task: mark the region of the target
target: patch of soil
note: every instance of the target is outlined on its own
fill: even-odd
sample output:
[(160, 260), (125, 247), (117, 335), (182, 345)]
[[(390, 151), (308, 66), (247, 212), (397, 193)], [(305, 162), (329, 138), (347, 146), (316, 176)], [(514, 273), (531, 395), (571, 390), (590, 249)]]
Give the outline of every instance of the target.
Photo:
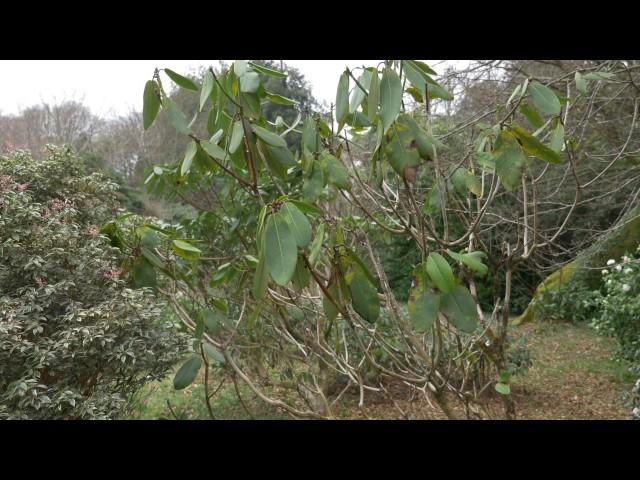
[[(512, 379), (512, 394), (516, 404), (517, 419), (630, 419), (630, 412), (622, 401), (623, 392), (631, 388), (633, 381), (626, 373), (626, 366), (611, 360), (616, 346), (614, 339), (602, 337), (586, 325), (552, 324), (534, 324), (517, 327), (514, 331), (516, 339), (523, 335), (527, 337), (527, 346), (531, 351), (533, 363), (528, 372)], [(361, 419), (446, 419), (440, 408), (422, 394), (398, 381), (387, 385), (387, 395), (378, 392), (364, 391), (364, 409), (358, 407), (360, 396), (358, 389), (351, 389), (345, 394), (342, 408), (337, 413), (338, 418)], [(498, 418), (503, 406), (499, 394), (492, 392), (488, 395), (487, 408), (493, 417)], [(465, 418), (465, 412), (459, 407), (455, 407), (455, 411), (461, 418)]]

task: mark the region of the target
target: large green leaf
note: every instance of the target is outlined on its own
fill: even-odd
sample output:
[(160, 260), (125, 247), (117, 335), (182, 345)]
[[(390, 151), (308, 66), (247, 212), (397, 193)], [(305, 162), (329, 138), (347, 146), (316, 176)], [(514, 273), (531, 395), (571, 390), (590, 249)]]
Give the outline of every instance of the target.
[(310, 251), (308, 259), (311, 266), (315, 267), (320, 254), (323, 242), (325, 229), (325, 224), (321, 223), (317, 229), (315, 238), (310, 248)]
[(240, 103), (246, 116), (257, 119), (260, 118), (261, 114), (260, 97), (255, 93), (251, 93), (247, 92), (245, 93), (239, 93), (239, 99)]
[(212, 310), (207, 309), (202, 312), (203, 323), (207, 331), (212, 334), (216, 336), (220, 335), (221, 331), (221, 323), (219, 319), (219, 314)]
[(408, 60), (407, 63), (409, 63), (416, 68), (424, 73), (428, 75), (437, 75), (436, 71), (432, 69), (425, 63), (419, 60)]
[(296, 323), (304, 321), (305, 317), (305, 311), (295, 305), (287, 305), (287, 312), (291, 320), (292, 320)]
[(439, 84), (437, 83), (430, 83), (427, 85), (428, 97), (429, 99), (440, 98), (446, 101), (450, 101), (454, 99), (453, 95)]
[(385, 150), (389, 163), (398, 175), (404, 176), (405, 168), (419, 165), (421, 161), (416, 145), (415, 138), (407, 127), (397, 124), (394, 130), (394, 134), (390, 142), (385, 146)]
[(415, 102), (420, 103), (420, 104), (424, 102), (424, 97), (422, 93), (415, 87), (411, 86), (407, 88), (406, 87), (405, 92), (410, 94), (413, 98)]
[(185, 135), (189, 135), (193, 133), (184, 114), (178, 107), (176, 103), (170, 98), (166, 98), (163, 106), (169, 120), (173, 127), (179, 132)]
[[(337, 316), (339, 312), (334, 303), (330, 301), (323, 291), (323, 309), (325, 316), (328, 321), (333, 321)], [(337, 282), (333, 281), (335, 282), (329, 285), (327, 289), (333, 300), (337, 302), (339, 301), (338, 292)]]
[(263, 156), (271, 172), (281, 179), (286, 180), (288, 179), (288, 168), (296, 165), (295, 159), (291, 153), (287, 148), (279, 147), (273, 147), (261, 141), (258, 142), (259, 150)]
[(240, 119), (234, 123), (232, 130), (231, 138), (229, 144), (229, 153), (233, 154), (238, 148), (242, 142), (244, 135), (243, 123)]
[(182, 176), (186, 175), (189, 171), (194, 158), (198, 147), (196, 143), (192, 140), (187, 146), (182, 164), (181, 165), (180, 174)]
[(435, 75), (434, 71), (430, 69), (427, 65), (422, 62), (413, 60), (402, 61), (404, 74), (416, 90), (409, 91), (417, 101), (423, 101), (423, 96), (426, 87), (429, 99), (437, 98), (441, 98), (448, 101), (453, 100), (453, 95), (442, 87), (439, 83), (432, 79), (430, 75)]
[(185, 388), (191, 384), (196, 378), (202, 364), (202, 359), (200, 355), (193, 355), (183, 364), (177, 372), (174, 378), (173, 382), (175, 390), (180, 390)]
[(520, 105), (520, 111), (527, 119), (532, 126), (536, 129), (541, 128), (544, 124), (544, 122), (537, 111), (531, 106), (525, 102)]
[(287, 98), (283, 96), (274, 93), (266, 92), (266, 96), (269, 101), (275, 104), (287, 106), (290, 106), (298, 104), (299, 102), (295, 100)]
[(297, 261), (297, 247), (295, 237), (290, 228), (288, 223), (283, 217), (281, 213), (277, 213), (268, 217), (266, 222), (265, 239), (265, 244), (264, 244), (267, 269), (273, 280), (277, 283), (284, 286), (290, 281), (294, 273)]
[(467, 288), (461, 285), (457, 285), (449, 292), (442, 296), (441, 309), (448, 319), (455, 327), (464, 332), (471, 333), (477, 328), (477, 312), (474, 300)]
[(268, 275), (266, 264), (265, 251), (264, 245), (261, 249), (259, 257), (259, 261), (254, 278), (254, 283), (252, 291), (254, 298), (258, 300), (263, 299), (267, 291)]
[(442, 212), (442, 198), (438, 186), (434, 185), (430, 192), (428, 196), (428, 201), (424, 203), (423, 209), (426, 214), (440, 216)]
[(367, 113), (368, 119), (372, 122), (375, 117), (377, 113), (380, 100), (380, 81), (378, 75), (378, 71), (374, 70), (371, 74), (369, 93), (367, 101)]
[(341, 189), (350, 190), (351, 186), (349, 180), (348, 172), (342, 163), (342, 162), (332, 155), (327, 154), (323, 157), (326, 163), (327, 175), (328, 182), (336, 187)]
[(417, 90), (420, 95), (424, 93), (428, 75), (423, 72), (412, 62), (407, 60), (402, 60), (403, 68), (403, 72), (406, 77), (409, 81)]
[(283, 138), (276, 134), (264, 128), (254, 124), (252, 127), (257, 136), (267, 144), (276, 147), (286, 148), (287, 146), (286, 142)]
[(248, 67), (248, 62), (245, 60), (236, 60), (233, 65), (233, 71), (238, 78), (242, 77), (248, 70), (247, 65)]
[(258, 89), (260, 82), (258, 73), (254, 72), (247, 72), (239, 78), (240, 86), (240, 91), (244, 93), (255, 93)]
[(201, 91), (199, 109), (201, 112), (207, 100), (210, 96), (214, 88), (215, 82), (212, 72), (209, 70), (204, 74), (203, 85)]
[(361, 86), (365, 89), (368, 89), (371, 79), (371, 72), (365, 69), (358, 79), (358, 83), (354, 86), (349, 104), (349, 113), (354, 113), (358, 108), (365, 98), (368, 93), (368, 91), (362, 89)]
[(297, 165), (296, 161), (293, 155), (289, 149), (284, 147), (275, 147), (268, 145), (264, 145), (266, 151), (269, 156), (275, 161), (282, 165), (285, 169)]
[(220, 161), (224, 161), (228, 156), (227, 152), (223, 149), (214, 143), (206, 141), (200, 141), (200, 145), (206, 153)]
[(376, 280), (365, 263), (361, 260), (354, 250), (350, 248), (347, 248), (347, 253), (348, 257), (353, 263), (355, 268), (356, 268), (364, 274), (370, 283), (375, 284)]
[(296, 206), (302, 213), (319, 216), (323, 216), (323, 211), (319, 208), (309, 203), (298, 200), (294, 200), (290, 199), (289, 202)]
[(304, 179), (302, 191), (304, 196), (306, 200), (312, 202), (316, 201), (322, 192), (325, 184), (323, 171), (321, 167), (316, 163), (312, 168), (311, 173), (309, 177)]
[(480, 180), (471, 172), (464, 168), (460, 167), (455, 170), (451, 177), (451, 180), (457, 192), (465, 197), (469, 191), (470, 192), (477, 196), (480, 196), (482, 192), (482, 188)]
[(525, 152), (526, 152), (530, 155), (534, 156), (545, 162), (557, 164), (562, 163), (562, 159), (559, 154), (543, 144), (540, 141), (518, 125), (514, 125), (510, 128), (520, 142)]
[(414, 119), (409, 114), (400, 114), (398, 117), (398, 123), (408, 127), (410, 130), (414, 140), (420, 157), (426, 160), (432, 160), (434, 155), (434, 151), (439, 148), (444, 148), (443, 144), (425, 131), (424, 129), (420, 127)]
[(506, 103), (507, 106), (510, 105), (513, 100), (516, 96), (520, 94), (521, 89), (521, 85), (517, 85), (513, 92), (509, 98)]
[(357, 111), (352, 114), (348, 115), (346, 122), (349, 125), (353, 128), (354, 133), (359, 133), (365, 128), (371, 126), (371, 123), (366, 115), (359, 111)]
[(438, 289), (445, 293), (451, 292), (455, 285), (455, 279), (451, 268), (446, 259), (436, 252), (432, 252), (427, 259), (426, 268), (427, 273)]
[(422, 332), (428, 331), (437, 317), (440, 304), (440, 295), (429, 291), (428, 289), (422, 289), (414, 293), (414, 296), (409, 298), (408, 307), (409, 316), (412, 324), (417, 331)]
[(308, 116), (305, 120), (303, 124), (302, 137), (302, 144), (303, 152), (305, 148), (312, 154), (317, 152), (319, 148), (320, 143), (320, 139), (316, 127), (316, 123), (312, 117)]
[(601, 71), (602, 72), (595, 72), (587, 73), (584, 77), (585, 80), (603, 81), (607, 81), (612, 79), (615, 75), (613, 73)]
[(175, 239), (177, 240), (173, 240), (172, 245), (174, 252), (179, 256), (186, 259), (197, 259), (201, 255), (202, 251), (196, 247), (185, 241)]
[(451, 176), (451, 181), (456, 191), (462, 196), (466, 196), (468, 191), (466, 179), (467, 175), (466, 169), (460, 167), (455, 170)]
[(495, 156), (490, 152), (481, 151), (483, 152), (478, 152), (475, 156), (477, 164), (483, 171), (490, 173), (495, 173)]
[(587, 89), (586, 82), (580, 73), (576, 71), (575, 76), (575, 81), (577, 90), (578, 90), (581, 95), (586, 96), (587, 94)]
[(179, 86), (188, 90), (197, 91), (199, 90), (198, 86), (190, 79), (178, 74), (172, 70), (165, 68), (164, 70), (167, 75)]
[(287, 78), (287, 74), (282, 72), (271, 69), (257, 64), (249, 61), (249, 65), (256, 71), (262, 74), (276, 78)]
[(552, 115), (556, 115), (560, 113), (561, 109), (561, 105), (559, 100), (555, 93), (549, 88), (535, 81), (529, 84), (528, 90), (534, 104), (541, 112)]
[(262, 157), (268, 166), (269, 170), (272, 174), (285, 181), (287, 181), (288, 177), (288, 168), (281, 163), (272, 155), (270, 155), (267, 149), (268, 145), (264, 144), (262, 141), (258, 141), (258, 151), (261, 153)]
[(309, 287), (310, 274), (305, 265), (303, 261), (297, 260), (296, 266), (292, 280), (292, 284), (296, 291), (300, 291), (305, 288)]
[(156, 82), (152, 80), (146, 81), (143, 97), (143, 126), (146, 131), (153, 123), (159, 111), (161, 103), (158, 93), (159, 88)]
[(555, 152), (560, 153), (562, 149), (564, 142), (564, 127), (559, 121), (551, 134), (550, 141), (550, 148)]
[(499, 393), (503, 395), (509, 395), (511, 392), (510, 387), (507, 383), (498, 382), (495, 386), (495, 390)]
[(456, 260), (461, 262), (474, 271), (478, 273), (483, 276), (488, 272), (488, 268), (483, 262), (482, 264), (481, 258), (487, 255), (483, 252), (479, 251), (463, 254), (459, 254), (448, 249), (447, 254)]
[(147, 227), (142, 227), (142, 231), (141, 240), (142, 245), (150, 249), (152, 249), (156, 247), (160, 244), (160, 240), (156, 232), (151, 229)]
[(142, 256), (136, 259), (133, 264), (132, 275), (135, 288), (152, 287), (156, 287), (157, 281), (156, 272), (152, 264), (148, 261), (146, 257)]
[(336, 121), (338, 124), (338, 133), (340, 132), (349, 112), (349, 76), (347, 72), (344, 72), (341, 76), (339, 80), (336, 97)]
[(296, 243), (299, 247), (304, 248), (311, 242), (312, 228), (307, 218), (293, 203), (288, 202), (282, 206), (281, 211), (285, 219), (288, 223), (295, 237)]
[(400, 111), (402, 99), (402, 88), (400, 79), (397, 74), (393, 69), (387, 67), (384, 69), (380, 85), (380, 116), (382, 123), (383, 132), (386, 133)]
[(350, 285), (352, 297), (352, 305), (354, 309), (362, 318), (370, 323), (374, 323), (378, 318), (380, 310), (380, 305), (377, 291), (375, 287), (362, 272), (356, 269)]
[(496, 142), (496, 150), (494, 155), (494, 159), (496, 172), (506, 190), (510, 191), (520, 186), (522, 173), (525, 163), (525, 157), (520, 146), (513, 136), (505, 132), (501, 132)]
[(482, 185), (480, 179), (471, 172), (467, 170), (465, 173), (465, 181), (467, 189), (478, 198), (482, 195)]
[(220, 364), (224, 364), (226, 360), (225, 359), (223, 354), (219, 350), (209, 343), (205, 343), (203, 346), (205, 353), (209, 359), (214, 361)]

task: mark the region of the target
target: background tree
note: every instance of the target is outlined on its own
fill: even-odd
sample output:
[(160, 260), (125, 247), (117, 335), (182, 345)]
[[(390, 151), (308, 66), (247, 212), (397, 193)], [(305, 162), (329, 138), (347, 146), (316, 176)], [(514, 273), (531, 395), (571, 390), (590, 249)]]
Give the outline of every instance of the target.
[(130, 289), (121, 278), (119, 250), (109, 245), (109, 240), (99, 233), (100, 225), (118, 212), (115, 194), (117, 186), (99, 174), (85, 175), (81, 161), (70, 153), (70, 149), (47, 146), (48, 154), (38, 162), (25, 150), (0, 157), (0, 321), (0, 418), (25, 419), (89, 419), (120, 418), (128, 409), (133, 395), (147, 382), (164, 377), (185, 351), (185, 337), (170, 324), (162, 324), (160, 318), (163, 308), (151, 291)]
[[(170, 79), (183, 88), (200, 92), (201, 106), (211, 101), (209, 140), (201, 138), (166, 92), (159, 70), (146, 85), (145, 126), (150, 126), (161, 107), (174, 128), (189, 139), (181, 161), (155, 169), (146, 181), (152, 190), (184, 199), (191, 195), (190, 203), (201, 213), (179, 233), (164, 232), (175, 243), (174, 253), (189, 265), (170, 272), (172, 287), (165, 292), (185, 325), (213, 352), (185, 363), (185, 372), (217, 359), (218, 373), (246, 383), (260, 398), (297, 416), (331, 417), (334, 399), (329, 399), (331, 377), (345, 376), (347, 385), (359, 389), (363, 405), (364, 391), (386, 392), (394, 380), (405, 383), (435, 402), (449, 418), (495, 415), (487, 391), (493, 385), (509, 419), (516, 415), (510, 393), (507, 342), (514, 271), (537, 255), (549, 258), (579, 205), (578, 198), (563, 206), (551, 187), (558, 178), (569, 177), (579, 192), (577, 145), (565, 132), (573, 105), (557, 89), (575, 83), (583, 91), (579, 76), (563, 76), (544, 83), (528, 77), (505, 101), (461, 124), (445, 116), (450, 109), (440, 107), (455, 97), (435, 77), (430, 67), (420, 61), (388, 61), (373, 67), (344, 72), (339, 81), (332, 128), (318, 116), (307, 115), (300, 129), (299, 158), (285, 140), (291, 129), (281, 131), (263, 116), (261, 100), (276, 102), (261, 82), (261, 74), (278, 78), (282, 73), (250, 62), (238, 61), (222, 76), (209, 69), (200, 87), (169, 71)], [(407, 314), (398, 304), (373, 243), (386, 234), (412, 239), (419, 251), (419, 263), (414, 265)], [(480, 301), (476, 278), (491, 273), (493, 302), (488, 312)], [(594, 73), (596, 83), (620, 72), (616, 64), (577, 69), (577, 75)], [(212, 321), (210, 333), (198, 334), (214, 303), (220, 304), (218, 310), (232, 319)], [(543, 204), (559, 205), (561, 214), (549, 219)], [(522, 127), (520, 114), (529, 120), (544, 119), (542, 125)], [(177, 303), (183, 295), (191, 299), (188, 307)], [(172, 256), (157, 261), (180, 265)], [(470, 69), (491, 68), (491, 61)], [(488, 108), (482, 101), (468, 108)], [(279, 374), (271, 375), (265, 366), (269, 365)], [(542, 190), (552, 193), (539, 200)], [(209, 236), (210, 231), (227, 233)]]

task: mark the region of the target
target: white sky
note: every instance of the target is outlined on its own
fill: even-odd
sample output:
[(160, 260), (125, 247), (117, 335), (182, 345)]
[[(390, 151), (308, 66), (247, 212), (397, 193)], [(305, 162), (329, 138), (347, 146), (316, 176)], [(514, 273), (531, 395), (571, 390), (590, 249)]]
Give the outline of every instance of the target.
[[(197, 70), (201, 66), (218, 65), (218, 60), (0, 60), (0, 114), (17, 114), (22, 109), (44, 101), (53, 103), (72, 99), (82, 101), (95, 114), (106, 117), (127, 113), (131, 108), (142, 110), (142, 94), (145, 82), (152, 77), (154, 69), (166, 67), (183, 74)], [(339, 77), (346, 67), (352, 67), (376, 65), (379, 60), (284, 60), (288, 64), (299, 69), (311, 86), (313, 94), (320, 102), (334, 102)], [(429, 61), (430, 66), (437, 65), (439, 61)], [(436, 67), (439, 74), (444, 69)]]

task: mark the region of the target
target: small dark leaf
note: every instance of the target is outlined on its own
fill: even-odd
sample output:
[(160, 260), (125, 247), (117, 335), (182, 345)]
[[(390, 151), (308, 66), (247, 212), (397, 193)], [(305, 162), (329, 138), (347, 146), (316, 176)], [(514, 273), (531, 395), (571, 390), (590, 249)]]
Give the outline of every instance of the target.
[(182, 365), (175, 375), (173, 383), (176, 390), (180, 390), (185, 388), (191, 384), (196, 378), (202, 364), (202, 359), (200, 355), (194, 355)]
[(156, 287), (157, 283), (156, 272), (151, 263), (143, 256), (137, 258), (134, 263), (132, 273), (135, 288)]
[(380, 308), (378, 293), (374, 285), (370, 283), (366, 276), (360, 272), (356, 271), (351, 282), (352, 304), (355, 311), (364, 319), (369, 323), (373, 323), (378, 319)]

